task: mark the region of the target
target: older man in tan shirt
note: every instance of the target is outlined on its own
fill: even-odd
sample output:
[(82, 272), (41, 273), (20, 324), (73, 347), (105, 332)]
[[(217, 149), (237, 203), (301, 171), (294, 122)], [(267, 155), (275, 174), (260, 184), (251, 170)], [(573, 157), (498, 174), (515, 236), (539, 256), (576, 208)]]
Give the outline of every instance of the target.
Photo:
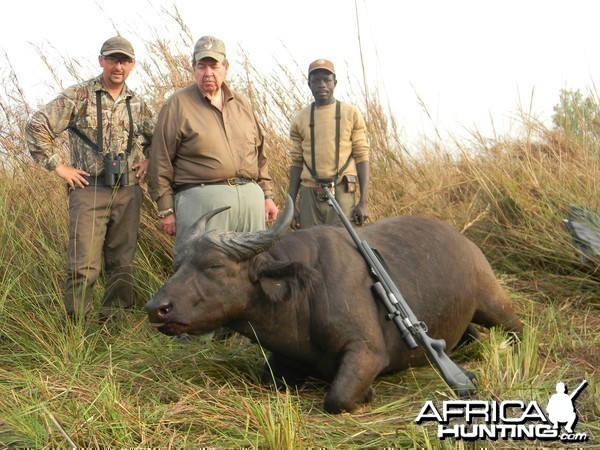
[(162, 229), (167, 233), (176, 236), (176, 249), (197, 219), (205, 213), (223, 206), (230, 206), (230, 209), (215, 216), (207, 223), (207, 231), (214, 229), (229, 231), (254, 231), (266, 228), (264, 223), (276, 220), (278, 209), (273, 200), (271, 178), (269, 174), (262, 132), (250, 106), (244, 98), (229, 89), (225, 81), (229, 66), (223, 41), (211, 36), (203, 36), (195, 45), (193, 59), (195, 83), (172, 95), (161, 109), (154, 133), (150, 165), (150, 195), (157, 202)]

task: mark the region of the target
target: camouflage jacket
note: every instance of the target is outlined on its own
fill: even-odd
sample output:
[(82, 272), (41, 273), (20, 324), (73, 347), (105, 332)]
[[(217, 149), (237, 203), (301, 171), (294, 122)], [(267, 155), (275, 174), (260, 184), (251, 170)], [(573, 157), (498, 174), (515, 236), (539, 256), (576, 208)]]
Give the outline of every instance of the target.
[[(131, 151), (128, 157), (129, 167), (143, 159), (148, 159), (155, 120), (154, 115), (143, 100), (125, 85), (119, 98), (115, 101), (104, 87), (99, 76), (67, 89), (56, 98), (32, 115), (25, 129), (25, 136), (31, 155), (36, 162), (51, 171), (55, 169), (59, 164), (68, 162), (63, 161), (56, 137), (69, 128), (75, 128), (93, 143), (97, 144), (98, 119), (96, 101), (96, 92), (101, 91), (102, 118), (103, 154), (110, 152), (121, 153), (127, 150), (130, 125), (133, 126), (133, 141)], [(103, 156), (93, 149), (70, 129), (69, 132), (71, 164), (74, 168), (87, 171), (92, 175), (99, 175), (103, 170)], [(126, 104), (126, 100), (129, 96), (132, 117), (131, 125)]]

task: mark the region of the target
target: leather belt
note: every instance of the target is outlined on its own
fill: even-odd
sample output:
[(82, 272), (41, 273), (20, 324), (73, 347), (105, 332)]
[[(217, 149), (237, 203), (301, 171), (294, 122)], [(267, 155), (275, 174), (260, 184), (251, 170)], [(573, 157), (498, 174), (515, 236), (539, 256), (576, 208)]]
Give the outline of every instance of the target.
[(254, 180), (245, 178), (237, 177), (233, 177), (235, 178), (230, 178), (221, 182), (213, 183), (214, 184), (227, 184), (231, 186), (242, 185), (250, 183)]
[(199, 187), (214, 185), (224, 185), (235, 186), (244, 185), (253, 182), (254, 180), (246, 178), (238, 177), (234, 177), (225, 180), (213, 182), (195, 183), (187, 183), (175, 186), (173, 190), (175, 194), (192, 188)]

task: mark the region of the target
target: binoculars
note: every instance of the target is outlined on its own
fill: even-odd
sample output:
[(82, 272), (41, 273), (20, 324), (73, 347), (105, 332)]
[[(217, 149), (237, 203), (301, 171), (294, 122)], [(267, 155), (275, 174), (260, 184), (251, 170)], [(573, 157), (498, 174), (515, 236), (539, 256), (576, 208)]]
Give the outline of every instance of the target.
[(115, 152), (110, 152), (105, 155), (104, 162), (104, 177), (105, 185), (110, 187), (121, 186), (127, 186), (129, 183), (129, 172), (127, 156), (125, 153), (116, 154)]

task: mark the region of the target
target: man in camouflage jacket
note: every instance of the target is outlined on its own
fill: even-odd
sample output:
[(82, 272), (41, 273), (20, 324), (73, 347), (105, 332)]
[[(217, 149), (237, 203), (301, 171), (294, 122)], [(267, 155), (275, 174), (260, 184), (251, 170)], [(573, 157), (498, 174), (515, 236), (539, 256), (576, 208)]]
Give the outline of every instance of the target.
[[(107, 280), (102, 304), (100, 308), (100, 318), (105, 319), (121, 308), (129, 308), (134, 304), (132, 264), (137, 244), (143, 193), (139, 183), (145, 179), (148, 168), (149, 152), (154, 124), (154, 116), (143, 100), (127, 87), (125, 81), (135, 65), (135, 55), (131, 44), (119, 35), (104, 41), (98, 60), (102, 70), (101, 75), (67, 89), (56, 98), (33, 114), (26, 127), (25, 134), (31, 155), (36, 162), (65, 180), (69, 188), (69, 233), (67, 277), (65, 289), (65, 305), (68, 315), (80, 317), (87, 313), (91, 305), (92, 289), (101, 272), (103, 254)], [(69, 130), (70, 162), (61, 154), (57, 137), (65, 130)]]

